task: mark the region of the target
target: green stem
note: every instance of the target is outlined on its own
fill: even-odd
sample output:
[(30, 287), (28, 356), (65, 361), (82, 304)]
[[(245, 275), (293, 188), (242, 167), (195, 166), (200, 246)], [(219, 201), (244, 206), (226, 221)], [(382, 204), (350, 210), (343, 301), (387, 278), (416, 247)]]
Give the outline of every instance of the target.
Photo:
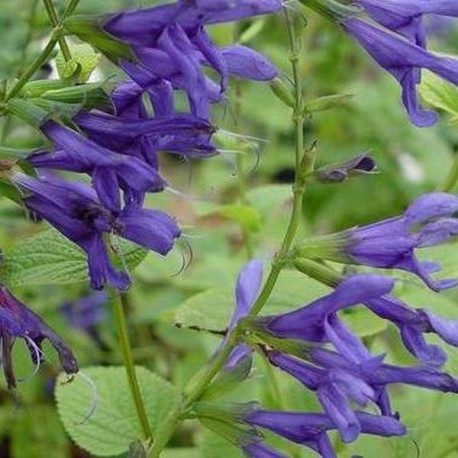
[[(5, 97), (4, 102), (5, 103), (19, 93), (22, 88), (47, 60), (51, 55), (57, 43), (61, 45), (60, 41), (62, 37), (60, 27), (62, 23), (58, 21), (57, 28), (54, 29), (50, 39), (40, 55), (29, 65), (13, 86)], [(68, 15), (72, 13), (79, 3), (79, 0), (71, 0), (62, 16), (61, 20), (63, 21)], [(51, 0), (45, 0), (45, 6), (48, 5), (55, 14), (56, 18), (57, 15), (52, 4)], [(66, 60), (69, 60), (71, 57), (70, 53), (68, 52)], [(65, 58), (66, 52), (61, 48)], [(54, 17), (53, 13), (50, 14)], [(66, 46), (66, 42), (64, 46)]]
[[(55, 30), (61, 26), (61, 22), (58, 17), (57, 12), (55, 8), (52, 0), (43, 0), (47, 13), (50, 19), (52, 25)], [(62, 52), (62, 54), (66, 62), (71, 61), (71, 53), (67, 43), (64, 36), (62, 34), (58, 39), (59, 46)]]
[(71, 0), (64, 11), (62, 18), (64, 19), (71, 15), (77, 7), (79, 2), (79, 0)]
[[(30, 44), (32, 40), (33, 34), (33, 24), (35, 17), (38, 4), (38, 0), (33, 0), (31, 7), (30, 12), (28, 19), (28, 23), (27, 30), (21, 55), (21, 62), (27, 61), (27, 55)], [(5, 116), (4, 120), (0, 134), (0, 144), (3, 144), (6, 139), (10, 129), (11, 125), (11, 116)]]
[(10, 90), (6, 96), (4, 102), (6, 102), (18, 94), (23, 87), (48, 59), (52, 53), (57, 43), (58, 40), (53, 33), (53, 35), (43, 50), (41, 54), (29, 65), (16, 82)]
[(124, 311), (124, 307), (126, 306), (126, 298), (125, 294), (116, 292), (115, 301), (114, 299), (116, 319), (118, 327), (119, 340), (123, 356), (124, 364), (132, 397), (134, 401), (138, 417), (143, 433), (145, 439), (153, 440), (152, 432), (146, 412), (136, 374), (131, 348), (127, 323)]
[(450, 192), (455, 186), (458, 181), (458, 152), (455, 152), (455, 155), (453, 163), (449, 173), (443, 183), (438, 186), (437, 191), (448, 192)]
[(175, 430), (182, 421), (183, 417), (181, 409), (179, 409), (170, 412), (164, 424), (164, 428), (158, 432), (157, 437), (152, 446), (148, 452), (148, 457), (154, 458), (158, 458), (163, 450), (167, 444), (171, 436)]
[[(295, 158), (296, 170), (293, 188), (293, 209), (282, 244), (272, 264), (271, 269), (258, 298), (252, 308), (249, 315), (254, 316), (260, 313), (267, 302), (275, 286), (281, 271), (284, 266), (287, 255), (299, 227), (302, 211), (302, 203), (305, 187), (303, 175), (301, 169), (302, 157), (304, 146), (303, 130), (304, 124), (302, 105), (303, 96), (301, 91), (296, 42), (287, 10), (285, 9), (292, 53), (291, 60), (295, 90), (295, 104), (293, 117), (295, 126)], [(205, 391), (207, 387), (222, 368), (239, 341), (239, 330), (237, 326), (228, 336), (226, 344), (191, 380), (185, 389), (184, 409), (189, 408)], [(165, 447), (178, 425), (182, 420), (182, 414), (177, 411), (171, 413), (161, 432), (149, 453), (150, 457), (157, 458)]]

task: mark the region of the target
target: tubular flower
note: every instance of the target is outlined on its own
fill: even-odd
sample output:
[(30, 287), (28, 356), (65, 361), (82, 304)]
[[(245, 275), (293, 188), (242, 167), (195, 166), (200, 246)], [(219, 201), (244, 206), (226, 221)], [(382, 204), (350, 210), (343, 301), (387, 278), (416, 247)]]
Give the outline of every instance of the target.
[[(331, 458), (336, 456), (331, 443), (327, 435), (327, 431), (336, 429), (335, 423), (327, 414), (321, 413), (288, 412), (270, 411), (259, 409), (255, 409), (244, 416), (243, 420), (253, 426), (259, 427), (270, 431), (293, 442), (309, 447), (324, 457)], [(406, 429), (401, 423), (392, 417), (372, 415), (364, 412), (356, 411), (355, 415), (361, 427), (361, 433), (375, 435), (385, 437), (406, 435)], [(270, 455), (266, 454), (266, 457), (284, 456), (282, 455)], [(265, 455), (247, 454), (254, 457), (263, 456)]]
[(415, 200), (402, 215), (365, 226), (359, 227), (321, 238), (310, 239), (310, 242), (299, 248), (300, 255), (332, 260), (338, 262), (359, 264), (374, 267), (400, 269), (413, 273), (422, 279), (432, 290), (438, 291), (458, 285), (458, 279), (450, 279), (434, 280), (430, 275), (440, 269), (439, 265), (429, 262), (422, 262), (418, 260), (415, 253), (417, 249), (437, 245), (448, 241), (458, 235), (458, 220), (452, 216), (458, 211), (458, 198), (454, 195), (436, 192), (424, 195)]
[[(173, 4), (138, 10), (122, 12), (108, 17), (103, 26), (106, 32), (129, 44), (138, 60), (138, 64), (124, 61), (120, 64), (131, 78), (145, 89), (163, 79), (170, 81), (174, 88), (183, 90), (187, 93), (192, 114), (208, 119), (209, 115), (209, 103), (220, 101), (221, 95), (225, 92), (229, 75), (260, 81), (270, 80), (276, 76), (277, 72), (274, 66), (262, 55), (246, 47), (239, 45), (218, 49), (204, 29), (205, 24), (234, 21), (261, 14), (268, 14), (279, 10), (282, 5), (280, 0), (255, 1), (251, 0), (223, 1), (180, 1)], [(220, 95), (213, 90), (214, 82), (205, 75), (202, 69), (202, 64), (211, 67), (220, 75)]]
[[(263, 266), (261, 262), (257, 260), (250, 260), (243, 268), (238, 276), (235, 294), (236, 305), (228, 327), (228, 332), (232, 331), (238, 323), (240, 319), (248, 315), (258, 296), (262, 282), (263, 272)], [(248, 367), (248, 371), (250, 370), (252, 361), (252, 349), (247, 345), (243, 344), (239, 344), (231, 353), (225, 366), (226, 370), (231, 370), (238, 366)], [(222, 341), (224, 346), (226, 340)]]
[(419, 72), (423, 67), (454, 84), (458, 85), (458, 60), (452, 58), (439, 56), (429, 52), (421, 47), (409, 42), (401, 36), (375, 26), (356, 18), (351, 17), (342, 21), (342, 26), (368, 53), (378, 64), (392, 75), (401, 85), (402, 93), (402, 100), (412, 123), (420, 127), (432, 126), (437, 120), (436, 113), (422, 109), (419, 105), (416, 89), (416, 85), (421, 81)]
[(165, 183), (156, 170), (141, 159), (120, 154), (103, 147), (93, 141), (74, 131), (58, 124), (53, 121), (48, 121), (41, 129), (54, 144), (56, 148), (53, 152), (46, 152), (30, 155), (28, 160), (34, 167), (58, 169), (91, 174), (94, 187), (104, 205), (113, 210), (118, 210), (120, 206), (119, 188), (128, 193), (137, 193), (141, 195), (148, 191), (155, 192), (164, 189)]
[(430, 14), (454, 17), (458, 17), (458, 5), (456, 1), (452, 0), (437, 0), (433, 1), (427, 0), (356, 0), (356, 4), (362, 6), (369, 16), (383, 26), (406, 37), (413, 43), (426, 49), (426, 34), (422, 22), (422, 16)]
[(17, 173), (12, 180), (27, 193), (23, 201), (28, 208), (45, 219), (59, 231), (85, 251), (87, 255), (91, 286), (95, 289), (101, 289), (107, 281), (117, 288), (123, 290), (127, 289), (130, 283), (129, 276), (123, 272), (116, 271), (111, 264), (104, 238), (105, 234), (115, 234), (163, 255), (167, 254), (173, 246), (175, 238), (179, 237), (180, 231), (175, 222), (171, 217), (160, 211), (144, 209), (134, 203), (127, 204), (122, 210), (114, 211), (104, 206), (91, 188), (81, 183), (70, 183), (54, 177), (35, 179)]
[(269, 360), (275, 365), (295, 377), (309, 389), (316, 392), (318, 398), (326, 413), (332, 420), (338, 429), (344, 442), (353, 442), (362, 430), (354, 411), (350, 408), (349, 399), (364, 407), (368, 402), (377, 400), (377, 394), (369, 384), (358, 376), (340, 368), (324, 369), (315, 366), (279, 352), (272, 351), (268, 353)]
[(36, 314), (28, 308), (11, 294), (6, 287), (0, 285), (0, 319), (1, 361), (7, 384), (10, 389), (15, 387), (16, 383), (11, 356), (12, 349), (16, 338), (20, 338), (24, 340), (27, 346), (33, 362), (37, 365), (41, 362), (43, 354), (41, 350), (41, 345), (44, 340), (48, 340), (57, 352), (63, 369), (69, 374), (74, 374), (78, 372), (78, 364), (75, 357), (70, 349), (54, 331)]
[(458, 321), (454, 320), (446, 320), (430, 311), (425, 309), (412, 309), (398, 299), (388, 295), (378, 298), (376, 298), (365, 301), (365, 305), (372, 311), (383, 319), (388, 319), (399, 328), (401, 337), (407, 349), (423, 363), (435, 366), (441, 366), (447, 359), (445, 351), (437, 345), (432, 345), (427, 343), (423, 334), (430, 333), (434, 333), (441, 337), (443, 341), (454, 346), (458, 346)]
[[(191, 157), (206, 157), (214, 155), (218, 152), (211, 143), (211, 139), (214, 129), (209, 122), (191, 115), (160, 115), (150, 119), (147, 113), (142, 113), (145, 109), (140, 93), (140, 101), (134, 91), (132, 106), (126, 96), (123, 96), (122, 105), (126, 107), (127, 115), (123, 116), (113, 116), (105, 114), (87, 113), (81, 113), (72, 120), (87, 133), (92, 140), (105, 147), (124, 155), (136, 157), (157, 169), (156, 154), (165, 151)], [(161, 105), (157, 108), (157, 112), (169, 113), (168, 102), (163, 100), (159, 91), (157, 102), (152, 102), (154, 106)], [(132, 111), (136, 112), (137, 117), (132, 116)]]
[(326, 332), (326, 326), (327, 318), (342, 309), (355, 305), (372, 298), (380, 297), (391, 291), (395, 283), (391, 278), (368, 274), (359, 274), (342, 281), (332, 293), (298, 309), (284, 314), (272, 316), (264, 316), (257, 319), (256, 327), (282, 338), (298, 339), (313, 342), (328, 342), (334, 337)]
[(311, 362), (303, 361), (294, 357), (275, 351), (268, 351), (269, 361), (294, 377), (310, 390), (315, 391), (323, 408), (339, 430), (344, 442), (353, 442), (362, 430), (361, 425), (355, 412), (351, 407), (349, 401), (353, 401), (360, 406), (364, 407), (370, 402), (378, 406), (382, 414), (386, 416), (397, 416), (392, 412), (387, 392), (387, 386), (394, 383), (412, 385), (442, 392), (458, 393), (458, 381), (448, 374), (430, 368), (412, 367), (399, 367), (383, 363), (383, 357), (374, 357), (366, 350), (366, 357), (358, 362), (352, 361), (340, 354), (321, 348), (314, 348), (307, 357)]

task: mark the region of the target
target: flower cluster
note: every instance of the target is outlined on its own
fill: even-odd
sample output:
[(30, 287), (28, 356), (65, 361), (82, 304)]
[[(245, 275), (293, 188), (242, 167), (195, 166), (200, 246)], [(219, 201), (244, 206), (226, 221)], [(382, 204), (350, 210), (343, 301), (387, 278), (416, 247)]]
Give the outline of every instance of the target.
[(429, 52), (426, 47), (426, 33), (422, 22), (423, 16), (429, 14), (458, 17), (458, 3), (452, 0), (437, 1), (419, 0), (354, 0), (355, 4), (361, 7), (376, 24), (365, 21), (351, 15), (340, 19), (341, 24), (348, 33), (359, 42), (378, 64), (392, 75), (400, 83), (402, 90), (402, 100), (412, 123), (420, 127), (433, 125), (437, 119), (436, 113), (423, 109), (419, 104), (415, 87), (421, 82), (421, 69), (427, 69), (448, 81), (458, 85), (458, 60)]
[(8, 388), (13, 389), (16, 385), (16, 378), (14, 374), (12, 359), (12, 351), (16, 338), (24, 339), (33, 362), (38, 367), (43, 359), (43, 353), (41, 347), (43, 341), (47, 339), (57, 352), (63, 369), (69, 374), (74, 374), (78, 372), (78, 365), (75, 357), (70, 349), (62, 340), (39, 316), (29, 309), (11, 294), (6, 287), (0, 286), (0, 327), (1, 349), (1, 360)]
[[(284, 456), (263, 442), (262, 430), (268, 430), (288, 440), (308, 447), (325, 457), (336, 457), (327, 431), (337, 430), (344, 444), (355, 441), (361, 433), (388, 437), (406, 435), (406, 427), (401, 421), (401, 416), (392, 408), (389, 390), (391, 384), (411, 385), (445, 393), (458, 393), (458, 379), (441, 370), (447, 358), (443, 349), (426, 341), (425, 334), (434, 333), (447, 344), (458, 347), (458, 321), (446, 320), (428, 310), (411, 308), (392, 294), (395, 281), (391, 278), (370, 273), (354, 274), (328, 283), (334, 287), (331, 293), (295, 310), (278, 315), (250, 317), (250, 311), (258, 296), (262, 281), (262, 263), (253, 259), (240, 272), (236, 290), (236, 307), (228, 329), (229, 335), (236, 333), (241, 341), (231, 353), (223, 372), (234, 372), (238, 365), (243, 366), (243, 374), (250, 367), (254, 347), (262, 351), (270, 364), (298, 380), (308, 390), (314, 392), (322, 408), (322, 412), (286, 412), (265, 410), (257, 404), (231, 406), (229, 418), (241, 425), (243, 434), (234, 434), (233, 441), (250, 457), (279, 457)], [(456, 280), (434, 281), (427, 275), (428, 271), (414, 256), (413, 249), (445, 242), (458, 234), (458, 221), (451, 216), (458, 210), (458, 197), (443, 193), (433, 193), (421, 197), (414, 202), (403, 215), (368, 226), (347, 231), (336, 236), (313, 240), (297, 250), (300, 256), (309, 255), (314, 261), (326, 259), (343, 262), (351, 262), (374, 267), (406, 269), (416, 273), (432, 288), (437, 290), (457, 285)], [(344, 322), (340, 312), (361, 303), (379, 317), (390, 322), (398, 328), (405, 347), (419, 363), (402, 367), (384, 362), (385, 355), (373, 355)]]
[[(111, 235), (120, 236), (163, 255), (167, 254), (181, 233), (173, 218), (159, 211), (144, 208), (145, 195), (162, 191), (168, 185), (160, 175), (158, 153), (168, 152), (188, 157), (204, 158), (218, 153), (211, 139), (214, 129), (211, 122), (210, 104), (223, 100), (230, 75), (258, 81), (270, 80), (276, 76), (277, 70), (266, 58), (249, 48), (239, 45), (217, 48), (203, 26), (217, 22), (232, 21), (275, 11), (282, 7), (278, 0), (255, 1), (245, 0), (211, 2), (181, 0), (174, 4), (139, 10), (121, 12), (96, 21), (99, 33), (94, 33), (95, 38), (102, 34), (102, 44), (114, 37), (133, 52), (132, 60), (118, 58), (116, 62), (129, 78), (118, 84), (111, 95), (114, 114), (98, 109), (82, 110), (71, 118), (71, 128), (49, 118), (39, 125), (41, 133), (53, 144), (51, 150), (35, 152), (28, 157), (29, 163), (41, 172), (37, 179), (19, 173), (13, 174), (12, 180), (24, 194), (24, 202), (28, 209), (46, 220), (86, 252), (92, 289), (102, 289), (106, 282), (123, 291), (130, 286), (128, 273), (116, 270), (110, 260), (109, 239)], [(90, 185), (64, 180), (51, 172), (56, 170), (87, 174), (91, 180)], [(189, 101), (189, 112), (179, 112), (174, 104), (176, 91), (185, 91)], [(203, 67), (212, 68), (219, 76), (219, 84), (207, 76)], [(107, 54), (107, 48), (102, 45), (99, 49)]]

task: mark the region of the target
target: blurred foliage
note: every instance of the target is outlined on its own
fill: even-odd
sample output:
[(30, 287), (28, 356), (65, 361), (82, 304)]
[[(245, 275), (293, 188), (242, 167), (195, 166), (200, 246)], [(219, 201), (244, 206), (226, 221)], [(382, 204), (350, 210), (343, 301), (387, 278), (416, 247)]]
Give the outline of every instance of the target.
[[(169, 155), (161, 157), (166, 179), (177, 192), (150, 196), (149, 203), (177, 216), (184, 229), (184, 241), (165, 259), (149, 253), (135, 272), (135, 282), (129, 294), (129, 315), (136, 362), (181, 387), (210, 356), (219, 339), (210, 331), (224, 331), (233, 307), (231, 297), (236, 275), (245, 260), (244, 239), (249, 241), (255, 255), (265, 258), (274, 254), (283, 232), (290, 207), (289, 191), (293, 170), (293, 131), (290, 111), (270, 92), (269, 85), (235, 82), (226, 105), (215, 109), (218, 141), (226, 153), (204, 162), (183, 162)], [(310, 184), (304, 200), (304, 234), (325, 232), (370, 222), (402, 212), (414, 196), (434, 189), (445, 180), (458, 146), (458, 131), (447, 123), (448, 116), (434, 128), (421, 130), (412, 126), (400, 104), (398, 84), (381, 72), (342, 32), (313, 14), (307, 14), (307, 28), (299, 16), (296, 23), (303, 31), (301, 73), (306, 100), (339, 93), (354, 95), (341, 106), (315, 114), (307, 123), (305, 135), (307, 145), (317, 144), (319, 166), (342, 162), (361, 152), (370, 151), (378, 163), (380, 174), (353, 178), (345, 183), (330, 185)], [(7, 392), (3, 381), (0, 393), (0, 456), (16, 458), (89, 456), (67, 438), (57, 418), (52, 393), (57, 364), (51, 349), (44, 348), (52, 363), (43, 365), (35, 377), (27, 377), (34, 369), (23, 347), (15, 351), (16, 371), (25, 378), (14, 395)], [(458, 400), (421, 392), (394, 388), (394, 404), (411, 430), (406, 438), (387, 440), (364, 438), (349, 447), (339, 443), (340, 456), (453, 458), (458, 455), (458, 432), (454, 420), (458, 412)], [(55, 274), (62, 266), (58, 265), (43, 273), (49, 282), (46, 286), (34, 285), (32, 275), (12, 282), (14, 292), (49, 322), (73, 346), (82, 367), (122, 364), (109, 304), (105, 321), (97, 327), (97, 337), (68, 327), (59, 308), (61, 304), (89, 294), (86, 283), (57, 284)], [(42, 4), (33, 0), (1, 0), (0, 5), (0, 80), (15, 78), (39, 51), (50, 29)], [(189, 458), (240, 457), (240, 452), (209, 432), (203, 432), (198, 424), (190, 421), (177, 432), (164, 456), (168, 458)], [(286, 78), (289, 72), (287, 39), (282, 15), (241, 24), (242, 41), (270, 56)], [(410, 357), (401, 351), (392, 328), (357, 308), (345, 317), (375, 351), (384, 352), (389, 348), (388, 360), (407, 363)], [(0, 197), (0, 245), (7, 256), (46, 225), (26, 219), (24, 211), (6, 198)], [(326, 288), (293, 272), (285, 270), (266, 310), (274, 312), (307, 303), (325, 292)], [(414, 306), (428, 306), (450, 317), (458, 318), (456, 291), (440, 296), (426, 292), (410, 277), (402, 274), (402, 297)], [(257, 399), (274, 408), (282, 404), (272, 390), (261, 364), (251, 378), (227, 399)], [(9, 147), (33, 147), (42, 143), (36, 133), (14, 121), (0, 120), (2, 145)], [(318, 409), (315, 400), (295, 381), (278, 373), (280, 388), (289, 409)], [(122, 7), (136, 7), (159, 3), (142, 0), (81, 0), (78, 13), (107, 13)], [(458, 32), (447, 21), (431, 23), (432, 46), (458, 53)], [(432, 250), (450, 276), (458, 276), (456, 246)], [(234, 25), (212, 26), (212, 35), (222, 45), (230, 43), (234, 34)], [(79, 429), (71, 420), (63, 422), (73, 438), (97, 422), (97, 414)], [(103, 61), (100, 81), (113, 77), (113, 67)], [(57, 77), (56, 69), (45, 65), (39, 76)], [(88, 403), (83, 395), (75, 400), (83, 416)], [(81, 261), (75, 252), (73, 275), (81, 275)], [(458, 356), (450, 355), (450, 370), (458, 374)], [(108, 428), (119, 428), (120, 438), (128, 436), (121, 421)], [(58, 386), (57, 397), (61, 407), (66, 386)], [(51, 256), (54, 245), (45, 241), (43, 252)], [(101, 367), (86, 372), (96, 380)], [(34, 268), (45, 261), (26, 259)], [(426, 88), (425, 100), (432, 102)], [(299, 456), (312, 456), (303, 450)]]

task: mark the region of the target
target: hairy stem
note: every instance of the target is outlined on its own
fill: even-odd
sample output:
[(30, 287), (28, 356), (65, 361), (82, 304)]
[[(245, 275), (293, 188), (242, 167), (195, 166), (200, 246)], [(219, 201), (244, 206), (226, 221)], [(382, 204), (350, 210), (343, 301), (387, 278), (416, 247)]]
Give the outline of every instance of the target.
[[(61, 23), (59, 20), (58, 15), (53, 3), (53, 0), (43, 0), (45, 8), (50, 19), (52, 25), (54, 29), (60, 27)], [(71, 53), (67, 43), (64, 36), (60, 35), (58, 38), (58, 42), (63, 56), (66, 62), (71, 61)]]
[(70, 1), (65, 9), (62, 17), (64, 19), (71, 15), (77, 7), (79, 2), (79, 0), (70, 0)]
[(30, 79), (41, 67), (48, 59), (51, 55), (56, 45), (58, 40), (54, 33), (41, 53), (24, 71), (5, 97), (4, 102), (6, 102), (18, 94), (23, 87)]
[[(293, 186), (293, 208), (284, 238), (280, 248), (272, 264), (270, 272), (257, 299), (250, 312), (250, 316), (254, 316), (260, 313), (270, 297), (283, 267), (290, 248), (299, 227), (302, 211), (302, 203), (305, 186), (304, 179), (305, 175), (301, 169), (303, 161), (304, 142), (303, 129), (304, 125), (303, 106), (303, 98), (300, 81), (296, 40), (290, 19), (287, 10), (285, 10), (286, 19), (291, 47), (291, 61), (295, 91), (295, 104), (293, 118), (295, 129), (295, 180)], [(237, 327), (228, 335), (226, 343), (191, 380), (185, 389), (184, 409), (188, 408), (199, 399), (209, 385), (222, 368), (239, 341), (239, 331)], [(182, 415), (178, 412), (172, 412), (164, 426), (160, 435), (150, 451), (150, 456), (154, 458), (159, 457), (161, 452), (182, 420)], [(309, 168), (313, 165), (311, 161)]]
[[(79, 0), (71, 0), (68, 5), (61, 18), (61, 21), (58, 20), (57, 15), (51, 0), (44, 0), (47, 11), (53, 25), (54, 29), (50, 39), (41, 53), (24, 71), (5, 97), (3, 102), (5, 103), (19, 93), (23, 87), (48, 59), (54, 50), (57, 43), (61, 46), (62, 52), (66, 60), (71, 59), (70, 51), (60, 31), (61, 23), (68, 15), (72, 13), (79, 3)], [(68, 50), (68, 53), (62, 49), (61, 39), (66, 44), (62, 45)], [(57, 20), (56, 24), (53, 23)]]
[(132, 354), (127, 323), (124, 311), (124, 307), (126, 306), (126, 296), (122, 293), (116, 293), (115, 302), (115, 312), (118, 329), (120, 344), (127, 376), (132, 397), (134, 401), (139, 422), (141, 426), (145, 440), (146, 439), (152, 440), (153, 438), (152, 432), (146, 412), (136, 374)]

